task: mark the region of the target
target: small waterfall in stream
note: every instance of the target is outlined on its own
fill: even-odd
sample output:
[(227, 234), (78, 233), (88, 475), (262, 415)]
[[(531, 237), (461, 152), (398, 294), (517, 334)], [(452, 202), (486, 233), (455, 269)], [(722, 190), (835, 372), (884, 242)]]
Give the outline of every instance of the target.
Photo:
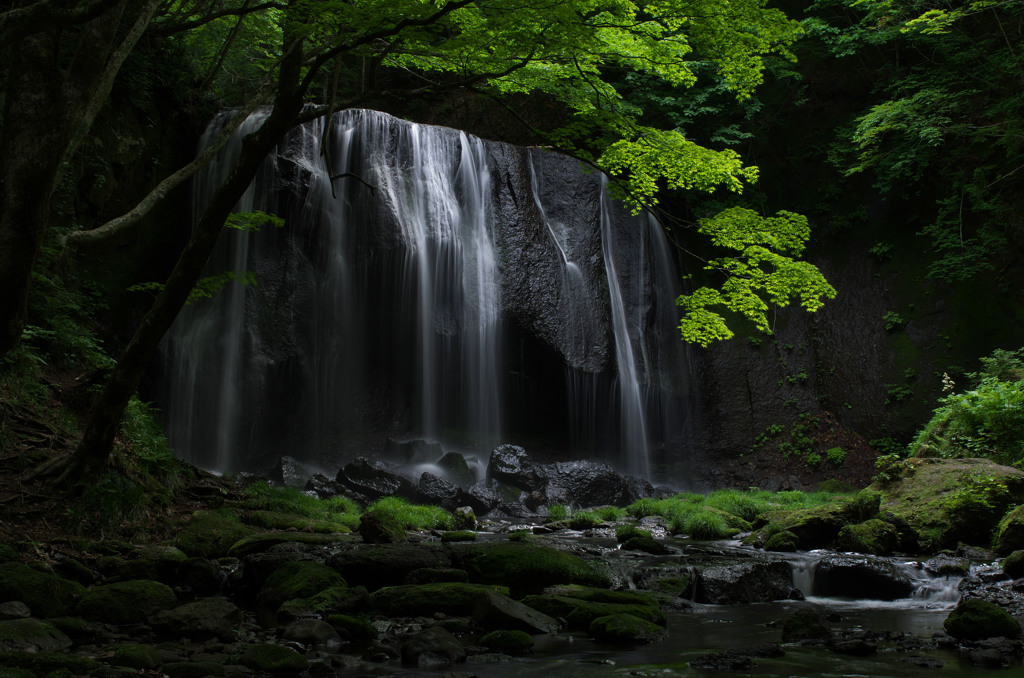
[[(271, 155), (237, 209), (283, 215), (286, 227), (223, 233), (207, 273), (253, 274), (255, 285), (233, 284), (183, 311), (164, 345), (164, 391), (159, 399), (167, 418), (171, 445), (194, 464), (221, 471), (250, 469), (285, 454), (331, 466), (356, 455), (376, 455), (387, 438), (424, 438), (485, 456), (499, 442), (519, 442), (554, 454), (604, 459), (635, 475), (652, 476), (652, 453), (665, 463), (681, 462), (695, 435), (694, 388), (672, 305), (681, 279), (659, 226), (647, 215), (635, 216), (606, 197), (601, 176), (585, 175), (571, 158), (482, 140), (450, 129), (408, 123), (373, 111), (350, 111), (295, 129)], [(198, 214), (239, 151), (239, 135), (195, 181), (195, 209)], [(239, 134), (256, 129), (264, 113), (248, 119)], [(229, 113), (212, 122), (206, 138), (215, 134)]]

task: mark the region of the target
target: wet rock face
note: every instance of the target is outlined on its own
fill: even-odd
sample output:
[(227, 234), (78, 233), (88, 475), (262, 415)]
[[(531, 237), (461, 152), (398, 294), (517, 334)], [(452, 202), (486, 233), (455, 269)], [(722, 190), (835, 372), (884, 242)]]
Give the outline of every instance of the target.
[(885, 559), (853, 556), (829, 556), (821, 560), (818, 565), (814, 582), (814, 595), (837, 596), (883, 600), (893, 600), (909, 596), (916, 588), (909, 575), (892, 562)]
[(353, 492), (374, 500), (386, 496), (399, 496), (411, 499), (415, 493), (415, 487), (410, 480), (375, 465), (365, 458), (361, 457), (349, 463), (338, 472), (336, 482), (344, 486)]
[(790, 564), (782, 561), (753, 561), (749, 562), (701, 568), (697, 588), (697, 602), (717, 604), (737, 604), (789, 599), (792, 589)]

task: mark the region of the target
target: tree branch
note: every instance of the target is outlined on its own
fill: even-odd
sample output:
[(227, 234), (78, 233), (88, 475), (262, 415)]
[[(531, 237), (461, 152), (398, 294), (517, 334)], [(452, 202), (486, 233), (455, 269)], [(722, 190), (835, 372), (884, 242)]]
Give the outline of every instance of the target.
[(0, 43), (8, 44), (37, 33), (81, 24), (97, 17), (117, 5), (120, 0), (91, 0), (77, 4), (69, 8), (60, 7), (50, 0), (42, 0), (23, 7), (19, 7), (0, 13)]
[(189, 20), (156, 22), (151, 25), (147, 32), (152, 35), (159, 36), (167, 36), (190, 30), (209, 23), (217, 19), (230, 16), (242, 16), (268, 9), (277, 9), (284, 10), (288, 8), (286, 4), (274, 2), (268, 2), (251, 7), (242, 7), (223, 10), (204, 15), (198, 18)]
[(215, 140), (198, 156), (190, 163), (164, 179), (130, 211), (93, 229), (70, 232), (62, 243), (69, 247), (88, 246), (107, 241), (137, 225), (167, 194), (208, 164), (227, 143), (237, 129), (265, 99), (265, 94), (262, 90), (242, 108), (228, 124), (224, 126)]

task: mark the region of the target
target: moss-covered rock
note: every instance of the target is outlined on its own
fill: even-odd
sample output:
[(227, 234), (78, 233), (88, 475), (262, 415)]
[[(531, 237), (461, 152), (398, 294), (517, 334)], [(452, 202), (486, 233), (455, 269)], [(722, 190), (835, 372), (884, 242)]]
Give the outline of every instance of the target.
[(108, 661), (113, 665), (145, 670), (153, 670), (159, 668), (163, 663), (159, 653), (152, 645), (133, 643), (124, 643), (115, 648), (112, 656)]
[(229, 639), (242, 622), (242, 612), (235, 604), (225, 598), (206, 598), (186, 603), (173, 609), (159, 612), (152, 616), (151, 623), (155, 629), (172, 637), (184, 637), (198, 639), (220, 638)]
[(487, 591), (477, 599), (473, 612), (473, 620), (481, 627), (486, 629), (523, 631), (529, 633), (556, 633), (561, 626), (557, 620), (523, 603), (495, 591)]
[(382, 588), (369, 595), (374, 610), (386, 616), (430, 616), (437, 612), (455, 616), (467, 616), (472, 614), (480, 598), (488, 591), (496, 591), (507, 595), (508, 590), (488, 585), (464, 583), (449, 582), (423, 585), (402, 585)]
[(1018, 579), (1024, 577), (1024, 550), (1017, 550), (1009, 554), (1005, 559), (1003, 563), (1003, 572), (1008, 576), (1014, 579)]
[(600, 642), (622, 645), (627, 645), (649, 643), (663, 639), (667, 635), (665, 629), (653, 622), (640, 618), (628, 613), (619, 613), (595, 618), (590, 624), (588, 630), (591, 635)]
[(875, 518), (858, 524), (845, 526), (839, 531), (838, 538), (839, 547), (843, 550), (875, 555), (891, 555), (896, 549), (899, 542), (899, 537), (895, 526), (887, 522)]
[(477, 536), (476, 533), (470, 530), (458, 530), (441, 533), (441, 542), (462, 542), (475, 541)]
[(355, 641), (366, 641), (371, 640), (377, 637), (377, 630), (367, 617), (363, 616), (355, 616), (340, 614), (333, 614), (326, 617), (326, 621), (337, 631), (342, 638)]
[(406, 575), (404, 584), (422, 584), (448, 582), (468, 582), (468, 573), (464, 570), (457, 568), (422, 568), (411, 571)]
[(8, 562), (0, 564), (0, 600), (19, 600), (27, 605), (34, 616), (41, 618), (64, 616), (73, 610), (76, 603), (76, 597), (86, 590), (80, 584), (49, 573), (40, 571), (18, 562)]
[[(905, 461), (900, 476), (879, 487), (884, 493), (883, 508), (911, 526), (918, 534), (922, 549), (933, 552), (946, 548), (956, 548), (960, 542), (987, 547), (999, 522), (1011, 505), (1024, 503), (1024, 471), (1000, 465), (986, 459), (932, 459), (913, 458)], [(1015, 549), (1007, 543), (1005, 554)]]
[(798, 550), (800, 542), (799, 536), (788, 530), (783, 530), (773, 533), (764, 541), (763, 546), (765, 550), (781, 552), (794, 552)]
[(285, 563), (279, 567), (267, 578), (257, 597), (257, 602), (265, 609), (271, 612), (276, 612), (282, 603), (289, 600), (307, 598), (333, 587), (344, 587), (348, 585), (340, 573), (329, 566), (311, 561), (295, 561)]
[(949, 614), (944, 622), (944, 627), (949, 635), (959, 639), (975, 641), (987, 638), (999, 637), (1016, 638), (1021, 635), (1021, 626), (1005, 609), (991, 602), (975, 599), (965, 599), (960, 601), (954, 610)]
[(782, 641), (791, 642), (803, 640), (815, 640), (826, 641), (831, 637), (831, 633), (817, 612), (811, 609), (805, 608), (797, 611), (785, 618), (782, 623)]
[(670, 549), (653, 538), (649, 532), (639, 531), (635, 534), (632, 534), (622, 542), (621, 547), (624, 550), (632, 550), (639, 551), (654, 555), (664, 555), (670, 553)]
[(141, 623), (156, 612), (173, 608), (177, 602), (174, 591), (164, 584), (149, 580), (132, 580), (95, 587), (83, 593), (76, 607), (76, 613), (86, 619), (118, 625)]
[(404, 542), (408, 538), (404, 526), (392, 515), (386, 512), (378, 511), (368, 511), (361, 516), (358, 530), (366, 543), (384, 544)]
[(532, 636), (524, 631), (510, 630), (491, 631), (480, 638), (480, 643), (490, 651), (516, 656), (527, 654), (532, 650), (534, 643)]
[(666, 614), (658, 607), (650, 605), (595, 601), (556, 595), (531, 595), (523, 598), (523, 603), (553, 618), (564, 618), (569, 628), (575, 630), (589, 631), (591, 623), (597, 618), (611, 615), (628, 614), (663, 627), (667, 622)]
[(579, 584), (606, 588), (611, 584), (607, 576), (578, 556), (549, 547), (524, 542), (493, 542), (463, 546), (462, 550), (452, 552), (457, 564), (468, 572), (471, 582), (507, 585), (513, 597), (539, 593), (548, 586), (560, 584)]
[(1001, 520), (997, 527), (996, 534), (993, 545), (998, 554), (1005, 555), (1018, 550), (1024, 550), (1024, 504), (1007, 513)]
[(269, 673), (276, 677), (284, 678), (297, 675), (308, 669), (309, 665), (305, 658), (290, 648), (272, 644), (259, 644), (246, 647), (242, 654), (241, 661), (242, 665), (255, 671)]
[(0, 621), (0, 652), (58, 652), (68, 649), (72, 644), (72, 640), (50, 623), (37, 619), (27, 618), (4, 621)]
[(279, 544), (290, 543), (328, 547), (341, 543), (348, 544), (359, 538), (345, 532), (325, 533), (289, 532), (260, 532), (241, 539), (233, 544), (228, 550), (227, 555), (232, 557), (243, 558), (255, 553), (262, 553)]
[(47, 676), (53, 673), (57, 675), (93, 675), (97, 671), (103, 668), (103, 664), (94, 659), (63, 652), (56, 653), (48, 652), (16, 652), (0, 651), (0, 666), (4, 667), (25, 669), (33, 671), (35, 675)]
[(411, 572), (423, 569), (450, 568), (452, 564), (451, 552), (447, 546), (435, 543), (396, 543), (394, 544), (360, 544), (337, 552), (328, 559), (328, 564), (340, 572), (349, 582), (366, 586), (370, 591), (386, 586), (408, 583), (406, 579)]
[(343, 524), (291, 514), (260, 510), (251, 510), (241, 516), (241, 520), (245, 524), (269, 530), (295, 530), (322, 534), (345, 533), (351, 532), (350, 528)]
[(366, 587), (333, 586), (309, 597), (290, 600), (283, 603), (278, 610), (278, 614), (284, 619), (296, 619), (310, 617), (320, 618), (331, 614), (346, 613), (350, 614), (367, 611), (370, 607), (370, 598)]
[(215, 558), (227, 555), (231, 547), (237, 542), (256, 533), (257, 529), (243, 524), (236, 513), (228, 509), (194, 511), (187, 527), (179, 533), (176, 545), (188, 555)]
[(764, 547), (773, 535), (783, 532), (789, 532), (795, 535), (800, 549), (811, 549), (829, 546), (837, 539), (840, 530), (845, 526), (859, 523), (877, 516), (881, 498), (879, 493), (871, 491), (863, 491), (852, 497), (841, 497), (823, 505), (806, 508), (771, 511), (763, 515), (758, 522), (759, 529), (746, 541)]

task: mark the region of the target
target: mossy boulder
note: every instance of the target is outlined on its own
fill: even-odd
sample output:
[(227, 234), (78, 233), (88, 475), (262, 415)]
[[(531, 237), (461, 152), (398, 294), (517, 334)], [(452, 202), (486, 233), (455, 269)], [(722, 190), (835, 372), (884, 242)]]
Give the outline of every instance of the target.
[(891, 555), (896, 549), (899, 543), (899, 536), (895, 526), (887, 522), (875, 518), (858, 524), (844, 526), (838, 533), (838, 544), (841, 550), (876, 555)]
[(378, 631), (366, 616), (354, 616), (342, 614), (333, 614), (327, 616), (325, 620), (338, 632), (339, 636), (345, 639), (355, 641), (364, 641), (371, 640), (377, 637)]
[(269, 530), (295, 530), (299, 531), (325, 534), (342, 533), (350, 533), (351, 529), (343, 524), (291, 514), (260, 510), (253, 510), (245, 513), (241, 518), (243, 523), (249, 525)]
[(505, 595), (509, 590), (487, 585), (466, 583), (448, 582), (422, 585), (401, 585), (379, 589), (370, 595), (371, 604), (375, 611), (386, 616), (430, 616), (437, 612), (453, 616), (468, 616), (472, 614), (480, 598), (488, 591), (496, 591)]
[(831, 633), (817, 612), (811, 609), (806, 608), (798, 610), (784, 619), (781, 626), (783, 642), (793, 642), (803, 640), (813, 640), (826, 641), (831, 637)]
[(477, 599), (473, 612), (473, 620), (481, 627), (488, 629), (515, 630), (530, 633), (555, 633), (561, 627), (557, 620), (523, 603), (495, 591), (486, 591)]
[(116, 646), (112, 657), (108, 660), (112, 665), (144, 670), (153, 670), (159, 668), (163, 663), (159, 652), (151, 645), (132, 643), (127, 643)]
[(796, 537), (798, 549), (824, 548), (835, 542), (841, 529), (848, 525), (860, 523), (878, 515), (881, 498), (879, 492), (863, 491), (852, 497), (841, 497), (820, 506), (805, 508), (771, 511), (761, 516), (755, 526), (760, 528), (745, 541), (760, 546), (765, 547), (769, 539), (776, 534), (787, 531)]
[(47, 572), (40, 571), (19, 562), (0, 563), (0, 600), (19, 600), (27, 605), (35, 617), (44, 618), (63, 616), (71, 612), (75, 607), (77, 597), (86, 590), (82, 585)]
[(288, 619), (295, 619), (311, 617), (321, 618), (331, 614), (364, 612), (370, 609), (370, 598), (367, 589), (363, 587), (332, 586), (309, 597), (294, 599), (285, 602), (278, 608), (278, 614), (282, 617)]
[(663, 555), (671, 553), (671, 549), (654, 539), (649, 532), (638, 531), (632, 534), (621, 543), (621, 549), (626, 550), (639, 551), (654, 555)]
[[(917, 532), (922, 550), (930, 552), (957, 547), (960, 542), (978, 546), (989, 546), (996, 528), (1011, 505), (1024, 503), (1024, 471), (997, 464), (987, 459), (961, 459), (913, 458), (905, 461), (898, 477), (876, 487), (884, 492), (883, 508), (908, 524)], [(1004, 553), (1014, 550), (1008, 536)]]
[(1024, 550), (1017, 550), (1009, 554), (1005, 559), (1003, 563), (1003, 572), (1008, 576), (1014, 579), (1019, 579), (1024, 577)]
[(1021, 634), (1021, 626), (1011, 614), (1003, 608), (991, 602), (975, 599), (965, 599), (960, 601), (956, 607), (947, 617), (943, 625), (949, 635), (962, 640), (974, 641), (997, 637), (1018, 638)]
[(539, 593), (546, 587), (559, 584), (577, 584), (600, 587), (610, 587), (610, 580), (606, 575), (578, 556), (549, 547), (523, 542), (493, 542), (473, 545), (463, 545), (460, 551), (453, 551), (453, 556), (458, 566), (466, 570), (472, 582), (507, 585), (513, 597), (519, 598), (525, 595)]
[(458, 530), (441, 533), (441, 542), (464, 542), (475, 541), (477, 537), (476, 532), (469, 530)]
[(37, 619), (27, 618), (14, 620), (0, 621), (0, 652), (58, 652), (71, 648), (72, 640), (50, 623)]
[(193, 513), (187, 526), (179, 534), (176, 546), (190, 556), (199, 556), (209, 558), (215, 558), (227, 555), (231, 547), (237, 542), (256, 533), (257, 529), (242, 523), (237, 514), (229, 509), (197, 511)]
[(667, 634), (664, 628), (653, 622), (640, 618), (628, 613), (619, 613), (596, 618), (591, 622), (588, 631), (597, 641), (619, 645), (629, 645), (649, 643), (664, 639)]
[(334, 569), (326, 565), (311, 561), (294, 561), (285, 563), (276, 569), (265, 581), (257, 597), (258, 605), (271, 612), (276, 612), (283, 602), (295, 599), (308, 598), (333, 587), (342, 587), (347, 586), (345, 579)]
[(406, 541), (408, 537), (404, 526), (392, 515), (386, 512), (378, 511), (368, 511), (361, 516), (358, 530), (366, 543), (381, 544), (397, 543)]
[(1001, 520), (997, 527), (996, 534), (993, 545), (997, 553), (1001, 555), (1006, 555), (1018, 550), (1024, 550), (1024, 504), (1007, 513)]
[(788, 530), (783, 530), (772, 534), (763, 542), (763, 548), (768, 551), (787, 552), (794, 552), (799, 549), (800, 539), (798, 535)]
[(0, 667), (11, 669), (18, 668), (32, 671), (33, 676), (41, 676), (98, 675), (98, 671), (103, 670), (103, 665), (97, 660), (64, 652), (38, 652), (0, 651)]
[(553, 618), (563, 618), (570, 629), (588, 631), (592, 622), (597, 618), (611, 615), (626, 614), (663, 626), (668, 622), (665, 614), (659, 607), (641, 603), (602, 602), (559, 595), (531, 595), (523, 599), (523, 603)]
[(304, 545), (328, 547), (342, 543), (350, 543), (358, 538), (345, 532), (325, 533), (287, 532), (260, 532), (243, 538), (236, 542), (229, 548), (227, 555), (231, 557), (244, 558), (252, 554), (264, 552), (280, 544), (300, 544)]
[(247, 646), (242, 654), (240, 663), (244, 666), (258, 672), (268, 673), (277, 678), (285, 678), (298, 675), (309, 668), (308, 661), (293, 649), (275, 644), (265, 643)]
[(515, 656), (529, 653), (535, 644), (531, 635), (523, 631), (513, 630), (498, 630), (486, 634), (480, 638), (480, 644), (492, 652), (506, 654)]
[(327, 561), (330, 566), (340, 572), (348, 581), (365, 586), (371, 591), (386, 586), (412, 582), (405, 582), (411, 572), (423, 569), (446, 569), (452, 566), (451, 552), (445, 545), (429, 543), (395, 543), (393, 544), (358, 544), (335, 553)]
[(149, 580), (132, 580), (95, 587), (83, 593), (76, 607), (77, 614), (86, 619), (117, 625), (134, 624), (146, 621), (149, 616), (157, 612), (175, 607), (177, 600), (174, 591), (165, 584)]
[(241, 610), (232, 602), (223, 598), (206, 598), (189, 602), (174, 609), (155, 613), (150, 620), (155, 629), (173, 637), (185, 637), (199, 640), (213, 638), (230, 639), (232, 635), (241, 625), (243, 617)]
[(466, 661), (466, 652), (460, 641), (449, 632), (440, 626), (431, 626), (413, 635), (401, 646), (401, 657), (403, 665), (412, 667), (425, 668), (437, 667), (455, 663), (460, 663)]

